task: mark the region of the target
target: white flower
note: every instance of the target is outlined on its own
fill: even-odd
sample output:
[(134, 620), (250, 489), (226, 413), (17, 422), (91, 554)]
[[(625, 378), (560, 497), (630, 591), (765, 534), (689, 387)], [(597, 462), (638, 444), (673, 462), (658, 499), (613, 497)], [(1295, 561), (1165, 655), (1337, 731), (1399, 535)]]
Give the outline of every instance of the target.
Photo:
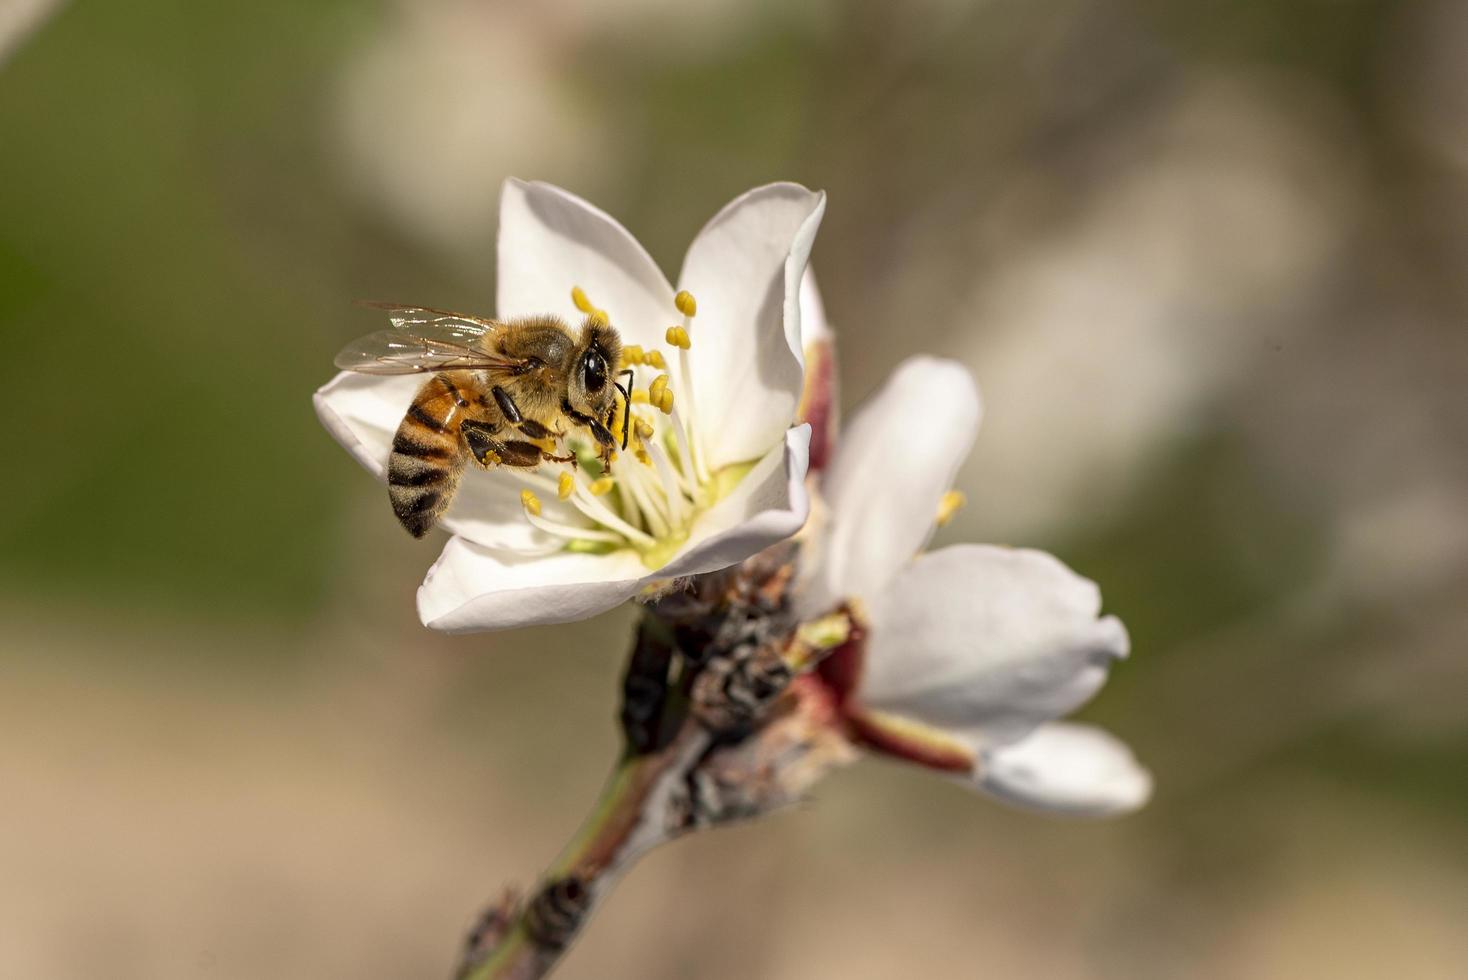
[[(687, 252), (677, 294), (635, 238), (609, 216), (559, 187), (510, 180), (502, 193), (498, 255), (498, 317), (550, 314), (578, 324), (587, 310), (602, 310), (640, 360), (632, 427), (642, 448), (624, 454), (613, 469), (614, 492), (569, 467), (528, 473), (508, 467), (468, 473), (441, 523), (454, 534), (418, 592), (419, 615), (429, 627), (458, 633), (582, 619), (612, 608), (660, 581), (707, 572), (734, 564), (797, 531), (806, 520), (809, 426), (792, 426), (803, 380), (799, 287), (824, 207), (824, 195), (787, 182), (757, 188), (732, 201), (703, 228)], [(383, 479), (392, 436), (422, 378), (342, 374), (316, 393), (316, 407), (324, 426), (373, 474)]]
[(1006, 801), (1048, 810), (1098, 815), (1135, 809), (1149, 797), (1151, 778), (1117, 740), (1090, 727), (1055, 722), (1088, 700), (1104, 683), (1110, 664), (1128, 653), (1128, 635), (1116, 617), (1099, 617), (1099, 589), (1044, 552), (960, 544), (924, 554), (941, 509), (953, 506), (950, 484), (976, 433), (980, 416), (979, 393), (965, 370), (953, 362), (919, 358), (908, 360), (841, 434), (821, 487), (828, 509), (823, 527), (813, 534), (798, 607), (810, 619), (855, 598), (865, 610), (866, 632), (825, 662), (818, 673), (850, 735), (860, 744), (961, 776), (979, 788)]

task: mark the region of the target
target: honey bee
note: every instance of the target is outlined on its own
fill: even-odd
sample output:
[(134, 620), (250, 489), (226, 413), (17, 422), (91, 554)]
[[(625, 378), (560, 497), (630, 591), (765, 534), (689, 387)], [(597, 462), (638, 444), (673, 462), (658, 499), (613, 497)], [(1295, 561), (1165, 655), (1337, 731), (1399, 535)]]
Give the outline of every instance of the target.
[(625, 450), (630, 402), (629, 389), (614, 379), (633, 372), (621, 369), (622, 346), (619, 334), (602, 316), (588, 316), (577, 333), (556, 316), (534, 316), (503, 321), (423, 307), (370, 303), (387, 312), (394, 327), (355, 340), (338, 354), (334, 363), (341, 369), (376, 375), (433, 374), (417, 392), (395, 434), (387, 469), (389, 496), (395, 515), (413, 537), (423, 537), (453, 500), (469, 456), (483, 466), (535, 467), (543, 461), (576, 463), (573, 454), (558, 455), (552, 451), (571, 428), (585, 428), (596, 442), (603, 465), (610, 465), (618, 390), (623, 396), (623, 446)]

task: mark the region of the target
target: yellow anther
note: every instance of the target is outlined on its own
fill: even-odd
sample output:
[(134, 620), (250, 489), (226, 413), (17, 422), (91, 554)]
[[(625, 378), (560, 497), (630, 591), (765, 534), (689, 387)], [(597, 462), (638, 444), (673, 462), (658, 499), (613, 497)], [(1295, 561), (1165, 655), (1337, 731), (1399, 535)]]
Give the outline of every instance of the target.
[(579, 286), (573, 286), (571, 292), (571, 296), (573, 303), (580, 312), (587, 314), (591, 314), (596, 311), (596, 307), (591, 303), (583, 289)]
[(589, 488), (591, 493), (596, 496), (600, 496), (606, 494), (614, 487), (615, 483), (614, 478), (605, 476), (595, 480), (591, 483)]
[(502, 459), (499, 454), (492, 450), (487, 450), (480, 461), (483, 466), (488, 467), (492, 465), (497, 465), (501, 463)]
[(594, 309), (587, 314), (590, 321), (597, 326), (604, 327), (609, 324), (609, 317), (605, 310), (598, 309)]
[(675, 297), (675, 305), (679, 312), (686, 316), (691, 317), (696, 315), (697, 309), (697, 304), (695, 299), (692, 294), (685, 290), (679, 291)]
[(961, 491), (949, 490), (941, 498), (937, 508), (936, 523), (940, 526), (946, 525), (966, 503), (966, 497)]
[(648, 391), (644, 389), (634, 389), (631, 393), (631, 400), (633, 404), (650, 404), (650, 399)]
[(822, 649), (832, 649), (845, 643), (850, 637), (852, 627), (849, 617), (839, 612), (802, 625), (797, 629), (797, 636), (801, 641)]
[(665, 414), (671, 414), (674, 402), (674, 395), (672, 389), (664, 388), (658, 403), (658, 408)]
[(645, 363), (657, 370), (665, 370), (667, 365), (665, 360), (661, 351), (653, 350), (647, 353), (644, 358)]
[(568, 472), (562, 472), (559, 477), (557, 492), (559, 499), (564, 501), (570, 497), (574, 490), (575, 482), (573, 476)]
[(642, 347), (638, 345), (626, 345), (623, 350), (623, 362), (627, 365), (639, 365), (644, 363), (644, 352)]
[(534, 516), (540, 516), (542, 509), (541, 503), (539, 499), (533, 491), (529, 489), (524, 489), (521, 493), (521, 497), (522, 505), (526, 512)]
[(668, 374), (664, 373), (656, 376), (649, 386), (648, 395), (650, 404), (660, 407), (662, 403), (662, 397), (667, 388), (670, 379)]
[(635, 454), (638, 461), (647, 466), (652, 467), (652, 460), (649, 453), (644, 449), (638, 449)]
[(672, 326), (667, 329), (665, 336), (666, 341), (670, 346), (686, 350), (690, 348), (691, 344), (689, 336), (686, 330), (680, 326)]
[(644, 419), (639, 418), (635, 420), (634, 428), (637, 437), (644, 440), (651, 439), (655, 432), (653, 425)]

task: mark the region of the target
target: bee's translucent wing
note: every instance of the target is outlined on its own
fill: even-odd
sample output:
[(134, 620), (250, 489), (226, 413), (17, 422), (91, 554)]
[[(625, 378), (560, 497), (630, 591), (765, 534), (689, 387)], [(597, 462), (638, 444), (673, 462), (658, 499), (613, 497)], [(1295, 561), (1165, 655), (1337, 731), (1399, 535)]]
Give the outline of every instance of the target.
[(487, 369), (513, 367), (513, 363), (480, 347), (478, 343), (485, 335), (501, 328), (501, 324), (490, 319), (429, 308), (373, 303), (367, 305), (386, 311), (395, 328), (360, 337), (344, 348), (335, 359), (337, 368), (370, 374), (393, 375), (467, 369)]
[(447, 340), (467, 343), (483, 335), (504, 328), (502, 323), (489, 318), (433, 308), (372, 301), (367, 301), (360, 305), (386, 312), (394, 328), (428, 336), (442, 336)]

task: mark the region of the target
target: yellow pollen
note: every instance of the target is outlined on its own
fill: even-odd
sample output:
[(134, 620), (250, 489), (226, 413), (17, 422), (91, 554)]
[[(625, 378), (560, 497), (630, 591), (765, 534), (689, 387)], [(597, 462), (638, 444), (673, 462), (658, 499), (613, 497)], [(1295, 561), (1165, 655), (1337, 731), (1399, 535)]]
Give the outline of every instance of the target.
[(484, 455), (481, 461), (481, 465), (487, 467), (491, 465), (497, 465), (502, 462), (502, 458), (494, 450), (487, 450)]
[(658, 404), (658, 408), (665, 414), (671, 414), (674, 402), (674, 395), (672, 390), (665, 387), (662, 392)]
[(644, 363), (644, 352), (642, 347), (638, 345), (626, 345), (623, 350), (623, 360), (626, 365), (639, 365)]
[(936, 523), (940, 526), (946, 525), (966, 503), (966, 497), (961, 491), (949, 490), (941, 498), (937, 508)]
[(540, 516), (542, 509), (541, 503), (539, 499), (533, 491), (529, 489), (524, 489), (521, 493), (521, 499), (523, 508), (530, 514), (536, 516)]
[(651, 439), (654, 434), (655, 430), (652, 424), (643, 419), (638, 418), (635, 422), (635, 432), (638, 438), (645, 440)]
[(558, 498), (563, 501), (569, 498), (573, 492), (575, 483), (572, 475), (568, 472), (562, 472), (559, 477), (557, 492)]
[(652, 460), (646, 449), (638, 449), (635, 454), (636, 458), (644, 465), (651, 467), (652, 465)]
[(663, 394), (667, 389), (670, 379), (668, 374), (664, 373), (656, 376), (649, 386), (648, 393), (649, 403), (657, 407), (661, 407)]
[(697, 304), (695, 299), (692, 294), (685, 290), (677, 293), (675, 297), (675, 305), (679, 312), (686, 316), (691, 317), (696, 315), (697, 309)]
[(591, 314), (596, 311), (596, 307), (591, 303), (583, 289), (579, 286), (573, 286), (571, 293), (572, 302), (580, 312), (587, 314)]
[(591, 483), (589, 488), (592, 494), (596, 496), (600, 496), (606, 494), (614, 487), (615, 483), (614, 479), (610, 477), (601, 477)]
[(650, 399), (648, 391), (644, 389), (634, 389), (631, 394), (631, 400), (633, 404), (650, 404)]
[(667, 329), (665, 337), (667, 343), (671, 346), (685, 350), (690, 349), (691, 343), (688, 333), (682, 326), (672, 326)]
[(667, 365), (662, 353), (656, 349), (647, 353), (643, 362), (657, 370), (665, 370)]
[(615, 442), (620, 443), (622, 440), (624, 429), (623, 414), (619, 412), (613, 414), (609, 428)]

